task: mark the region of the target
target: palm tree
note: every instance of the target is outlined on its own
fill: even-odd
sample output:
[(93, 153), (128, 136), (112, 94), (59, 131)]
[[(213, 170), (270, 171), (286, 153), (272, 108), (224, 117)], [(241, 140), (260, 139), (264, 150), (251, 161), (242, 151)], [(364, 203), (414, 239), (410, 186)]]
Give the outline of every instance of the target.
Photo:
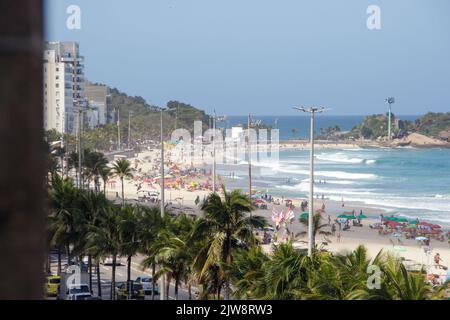
[(170, 279), (174, 279), (175, 283), (175, 299), (178, 300), (178, 291), (181, 281), (184, 280), (190, 282), (191, 271), (191, 267), (190, 267), (195, 256), (196, 248), (195, 241), (193, 241), (193, 231), (196, 225), (197, 219), (188, 217), (189, 216), (183, 214), (176, 217), (166, 230), (160, 233), (159, 238), (160, 248), (156, 258), (161, 267), (159, 274), (165, 274)]
[(121, 241), (121, 253), (127, 257), (127, 282), (131, 281), (131, 265), (132, 257), (137, 253), (141, 246), (139, 237), (141, 224), (140, 221), (139, 211), (137, 207), (130, 205), (126, 205), (121, 208), (119, 218), (120, 216), (119, 226)]
[(89, 231), (87, 235), (87, 249), (86, 251), (94, 256), (102, 258), (108, 256), (112, 256), (112, 268), (111, 299), (114, 300), (115, 296), (116, 262), (122, 248), (120, 233), (120, 208), (114, 205), (111, 205), (103, 211), (103, 214), (99, 217), (99, 221), (98, 225), (93, 225), (89, 226)]
[(76, 206), (76, 200), (78, 196), (78, 190), (73, 186), (73, 182), (69, 178), (64, 179), (55, 174), (52, 178), (51, 187), (49, 191), (50, 208), (51, 208), (48, 218), (49, 224), (49, 228), (51, 235), (51, 244), (56, 246), (58, 250), (58, 274), (61, 274), (61, 249), (65, 247), (67, 251), (68, 258), (68, 263), (70, 263), (70, 245), (75, 243), (79, 236), (77, 236), (77, 226), (81, 225), (80, 221), (76, 221), (80, 218), (79, 211)]
[(237, 250), (233, 262), (230, 266), (227, 266), (229, 275), (234, 288), (233, 296), (238, 299), (257, 299), (265, 296), (266, 287), (264, 281), (265, 267), (270, 258), (262, 251), (261, 246), (255, 246), (248, 250), (242, 249)]
[[(317, 234), (327, 235), (331, 235), (331, 232), (322, 230), (326, 227), (330, 226), (326, 223), (322, 223), (322, 217), (320, 213), (316, 213), (313, 217), (313, 229), (312, 242), (314, 245)], [(300, 217), (298, 221), (304, 225), (304, 226), (308, 227), (309, 223), (309, 221), (308, 217)], [(301, 232), (297, 233), (296, 236), (299, 236), (307, 234), (306, 230)]]
[(101, 179), (102, 177), (103, 183), (103, 192), (105, 196), (106, 194), (106, 186), (108, 181), (112, 174), (111, 172), (111, 168), (107, 166), (105, 166), (101, 169), (100, 174)]
[(311, 260), (307, 255), (306, 250), (300, 251), (294, 249), (291, 242), (275, 245), (274, 250), (270, 260), (265, 266), (264, 283), (263, 289), (264, 299), (283, 299), (281, 300), (296, 299), (299, 297), (299, 293), (302, 287), (305, 287), (308, 280), (307, 271), (311, 264)]
[(124, 194), (124, 177), (132, 177), (132, 171), (131, 164), (128, 160), (124, 159), (117, 159), (113, 164), (111, 173), (117, 176), (118, 176), (121, 182), (122, 192), (122, 205), (126, 204), (125, 203)]
[(170, 219), (167, 215), (164, 219), (161, 217), (161, 213), (159, 207), (140, 207), (141, 213), (141, 227), (139, 231), (140, 247), (139, 251), (143, 254), (147, 256), (147, 258), (143, 260), (141, 266), (143, 269), (147, 268), (151, 268), (152, 272), (152, 300), (154, 300), (155, 287), (156, 283), (156, 256), (158, 252), (155, 248), (155, 244), (158, 238), (158, 235), (165, 226), (165, 222)]
[(99, 184), (99, 178), (102, 174), (103, 169), (105, 168), (108, 163), (108, 161), (105, 156), (101, 153), (97, 152), (93, 152), (89, 150), (84, 150), (84, 159), (83, 164), (85, 171), (85, 175), (88, 181), (88, 186), (91, 179), (94, 179), (95, 191), (98, 192)]
[[(382, 264), (381, 269), (385, 277), (385, 280), (383, 284), (384, 293), (388, 292), (385, 297), (394, 300), (415, 300), (442, 299), (445, 295), (445, 287), (441, 286), (433, 289), (426, 281), (426, 274), (422, 273), (416, 273), (408, 272), (403, 264), (397, 259), (391, 256), (388, 256), (386, 262)], [(369, 299), (380, 296), (369, 292)]]
[(228, 193), (222, 184), (224, 200), (216, 193), (210, 194), (201, 207), (205, 216), (202, 220), (198, 231), (206, 230), (208, 235), (205, 248), (201, 250), (195, 260), (198, 270), (199, 280), (204, 280), (204, 277), (211, 272), (210, 268), (216, 269), (212, 274), (217, 278), (213, 281), (217, 284), (216, 293), (219, 300), (222, 286), (226, 285), (226, 298), (229, 298), (229, 280), (225, 272), (225, 266), (230, 265), (233, 261), (233, 251), (237, 248), (244, 247), (253, 242), (254, 236), (252, 232), (252, 227), (263, 227), (265, 224), (265, 218), (258, 216), (247, 216), (254, 208), (249, 197), (238, 190)]
[(85, 223), (82, 228), (81, 237), (83, 240), (81, 245), (83, 253), (88, 253), (89, 275), (89, 280), (90, 288), (92, 288), (92, 258), (95, 259), (97, 280), (98, 294), (101, 298), (102, 295), (100, 273), (100, 256), (98, 252), (94, 252), (95, 254), (86, 251), (88, 251), (87, 235), (91, 232), (90, 227), (91, 226), (101, 227), (101, 223), (103, 218), (104, 212), (112, 204), (106, 198), (104, 194), (92, 192), (88, 190), (81, 193), (78, 206), (85, 214), (86, 225)]

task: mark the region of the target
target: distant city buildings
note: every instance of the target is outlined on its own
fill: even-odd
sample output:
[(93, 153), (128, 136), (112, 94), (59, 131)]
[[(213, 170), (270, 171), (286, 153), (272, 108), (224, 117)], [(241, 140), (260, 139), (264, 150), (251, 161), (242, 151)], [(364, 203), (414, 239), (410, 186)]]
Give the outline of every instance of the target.
[(82, 112), (82, 128), (92, 129), (100, 125), (114, 122), (115, 115), (111, 105), (111, 98), (108, 86), (95, 84), (85, 80), (84, 67), (84, 57), (79, 54), (79, 46), (77, 42), (57, 42), (45, 42), (44, 47), (43, 59), (44, 89), (44, 130), (50, 130), (54, 129), (61, 133), (66, 133), (75, 134), (78, 129), (77, 113)]
[(109, 123), (113, 123), (115, 118), (114, 111), (111, 105), (111, 96), (109, 88), (106, 85), (96, 84), (86, 81), (85, 84), (83, 96), (87, 99), (89, 108), (87, 112), (87, 119), (89, 128), (91, 129), (95, 127)]

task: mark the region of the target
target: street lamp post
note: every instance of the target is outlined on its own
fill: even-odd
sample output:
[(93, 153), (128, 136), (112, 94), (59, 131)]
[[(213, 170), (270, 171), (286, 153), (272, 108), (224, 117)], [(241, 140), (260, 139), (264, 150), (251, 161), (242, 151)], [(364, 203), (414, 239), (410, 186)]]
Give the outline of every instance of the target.
[(131, 109), (128, 113), (129, 117), (128, 118), (128, 149), (132, 148), (131, 147), (131, 120), (132, 112)]
[(312, 255), (312, 251), (314, 246), (313, 227), (314, 203), (313, 205), (314, 197), (314, 117), (315, 113), (321, 113), (326, 110), (322, 107), (311, 107), (307, 108), (301, 107), (294, 107), (294, 109), (310, 114), (310, 177), (309, 200), (308, 228), (308, 256), (311, 257)]
[(395, 103), (395, 98), (393, 97), (389, 97), (384, 101), (389, 105), (388, 116), (388, 140), (390, 140), (392, 139), (391, 130), (391, 105)]
[(78, 169), (77, 167), (78, 172), (77, 187), (81, 189), (82, 187), (82, 145), (81, 141), (82, 121), (83, 110), (81, 108), (77, 107), (73, 109), (77, 110), (77, 137), (78, 165)]
[(118, 141), (118, 149), (119, 151), (121, 147), (121, 143), (120, 126), (120, 110), (121, 109), (117, 108), (117, 113), (118, 111), (117, 115), (118, 113), (117, 119)]
[(212, 190), (214, 194), (216, 191), (216, 148), (215, 144), (216, 138), (216, 118), (217, 116), (215, 111), (214, 109), (213, 126), (213, 186)]
[[(160, 182), (161, 186), (160, 191), (160, 205), (161, 217), (164, 218), (165, 214), (165, 191), (164, 162), (164, 153), (163, 120), (163, 114), (164, 108), (159, 108), (160, 112), (160, 139), (161, 147), (160, 145), (161, 159), (161, 171), (160, 169), (161, 175)], [(166, 277), (163, 275), (160, 282), (160, 300), (166, 300)]]
[(217, 135), (216, 132), (216, 125), (217, 121), (222, 122), (226, 120), (226, 116), (218, 116), (217, 117), (216, 112), (214, 109), (214, 115), (212, 119), (213, 139), (213, 174), (213, 186), (212, 190), (214, 194), (216, 191), (216, 175), (217, 177), (216, 170), (216, 145), (215, 143)]

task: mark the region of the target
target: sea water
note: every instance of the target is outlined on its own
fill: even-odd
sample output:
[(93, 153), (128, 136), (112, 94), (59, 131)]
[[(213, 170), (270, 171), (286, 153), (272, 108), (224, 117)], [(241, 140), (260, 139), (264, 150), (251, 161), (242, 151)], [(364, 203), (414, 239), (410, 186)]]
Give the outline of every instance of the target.
[[(401, 148), (379, 148), (345, 149), (336, 150), (328, 149), (316, 150), (315, 157), (315, 196), (324, 197), (331, 200), (349, 202), (357, 202), (370, 207), (384, 209), (390, 212), (411, 218), (418, 217), (450, 226), (450, 149), (419, 149), (408, 147)], [(253, 162), (253, 184), (256, 188), (279, 196), (307, 198), (309, 193), (309, 150), (285, 150), (279, 152), (279, 160), (259, 162)], [(246, 174), (244, 170), (236, 174), (238, 180), (245, 187)], [(340, 123), (350, 123), (344, 121)]]

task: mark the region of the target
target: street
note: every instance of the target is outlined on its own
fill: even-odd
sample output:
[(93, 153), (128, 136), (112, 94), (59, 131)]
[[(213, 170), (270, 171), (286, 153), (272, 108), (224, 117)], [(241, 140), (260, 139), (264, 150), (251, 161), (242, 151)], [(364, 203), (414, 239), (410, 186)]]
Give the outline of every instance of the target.
[[(100, 278), (102, 294), (102, 298), (106, 300), (110, 300), (112, 266), (106, 266), (100, 263)], [(139, 276), (151, 276), (151, 270), (141, 270), (140, 263), (145, 257), (138, 255), (133, 258), (131, 265), (131, 280), (135, 280)], [(126, 259), (120, 259), (123, 264), (116, 266), (116, 284), (120, 282), (126, 282), (127, 278), (127, 274)], [(187, 288), (178, 287), (178, 300), (189, 300), (189, 294)], [(97, 297), (98, 295), (97, 275), (93, 266), (92, 285), (93, 296)], [(51, 271), (53, 275), (57, 273), (57, 254), (51, 254)], [(175, 287), (173, 283), (171, 283), (169, 289), (169, 300), (175, 300)], [(64, 271), (64, 266), (67, 262), (67, 258), (63, 254), (62, 259), (62, 267)], [(192, 299), (195, 299), (195, 287), (192, 287)], [(151, 300), (151, 295), (146, 295), (144, 300)], [(155, 295), (155, 300), (160, 300), (160, 295)]]

